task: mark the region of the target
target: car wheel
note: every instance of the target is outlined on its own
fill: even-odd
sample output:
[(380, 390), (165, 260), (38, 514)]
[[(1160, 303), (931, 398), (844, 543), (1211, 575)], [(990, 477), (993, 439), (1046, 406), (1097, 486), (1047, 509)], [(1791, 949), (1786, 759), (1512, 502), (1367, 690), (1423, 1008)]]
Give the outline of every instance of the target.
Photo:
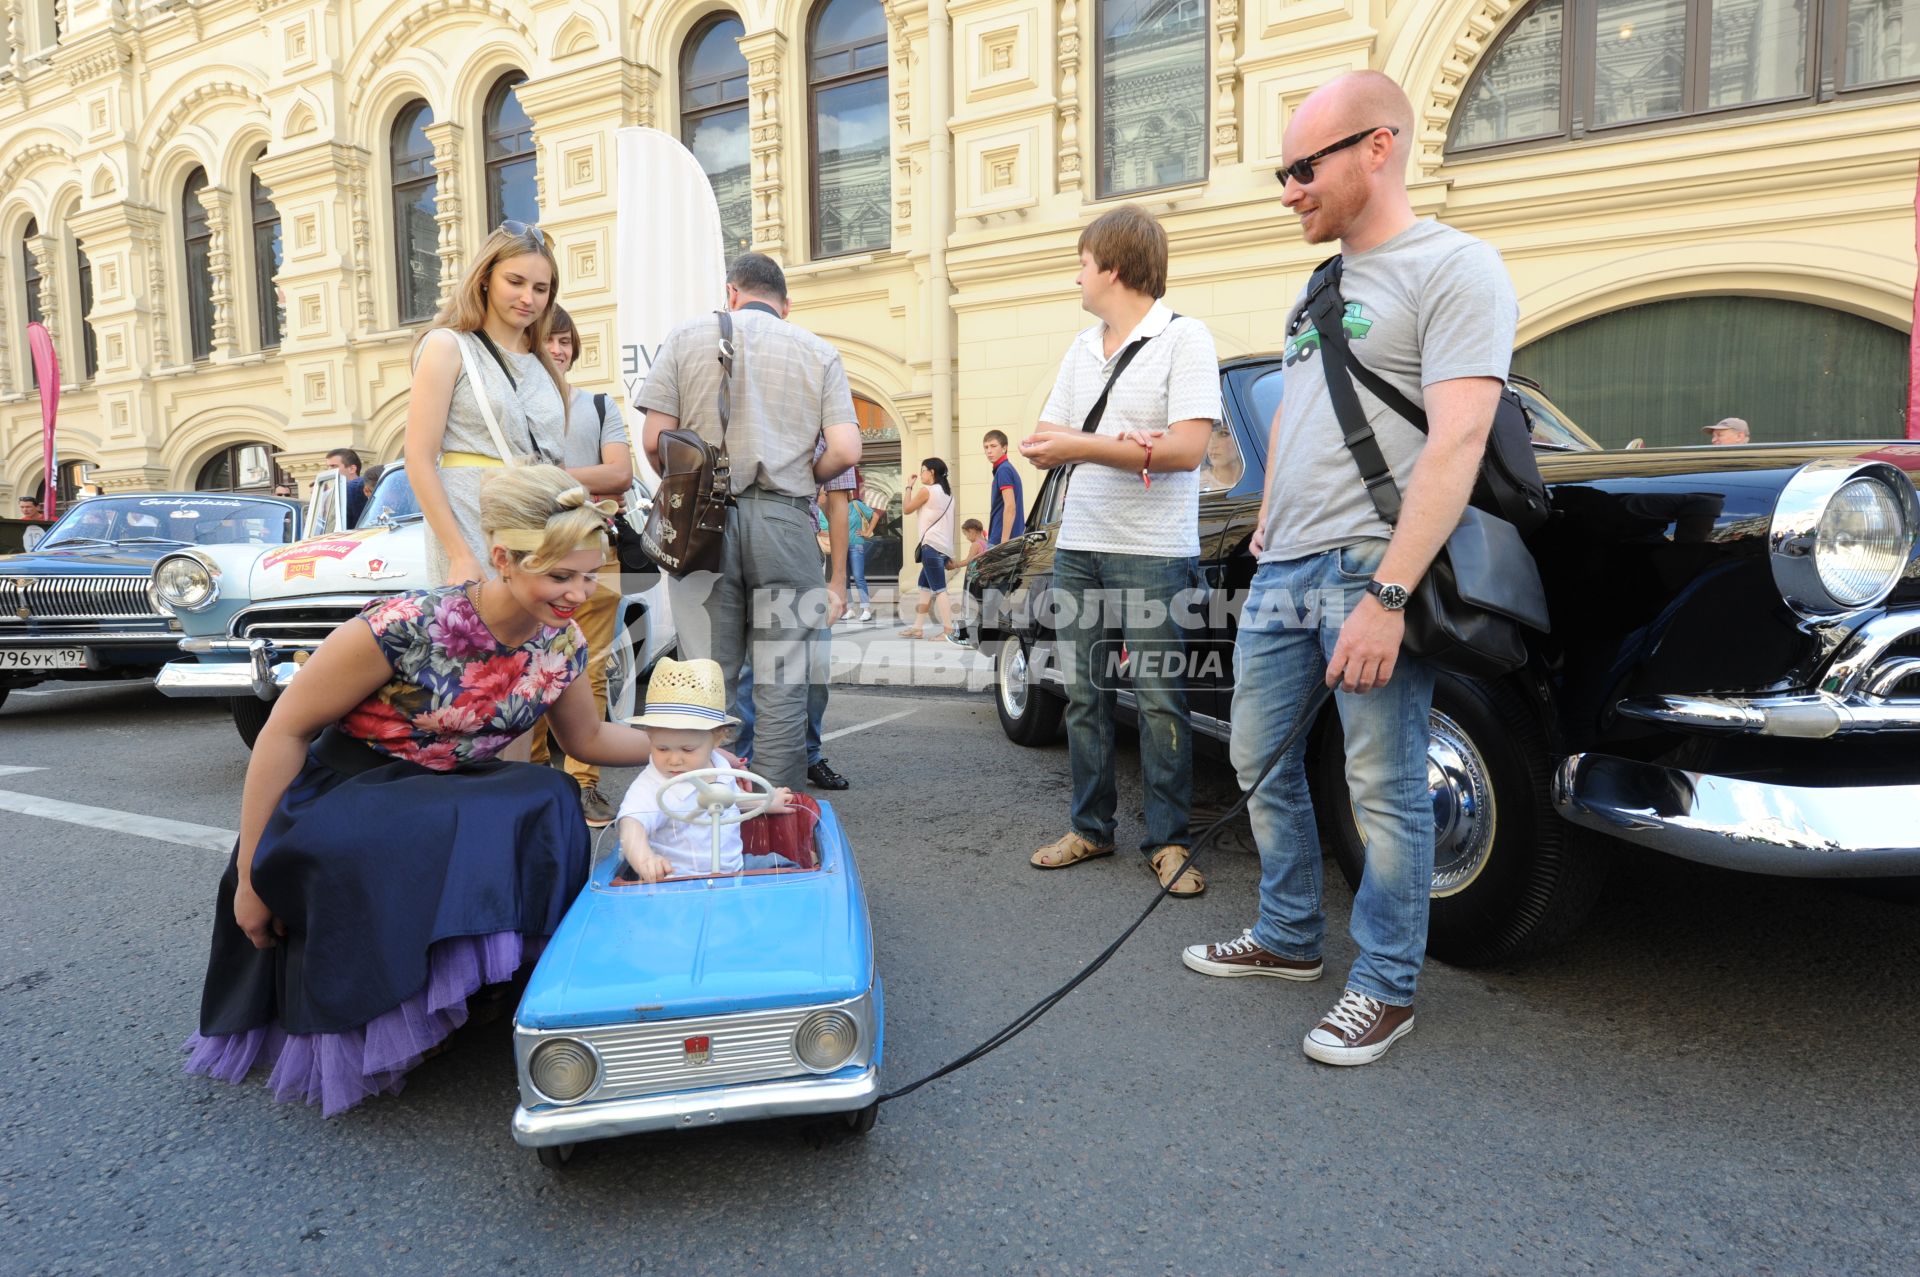
[(3, 706), (12, 688), (8, 687), (0, 686), (0, 706)]
[(616, 723), (635, 714), (638, 695), (638, 681), (636, 675), (637, 651), (633, 636), (627, 623), (623, 623), (616, 626), (607, 666), (607, 719)]
[(845, 1114), (846, 1129), (853, 1135), (864, 1135), (872, 1130), (876, 1122), (880, 1104), (876, 1101), (862, 1109)]
[(1051, 744), (1057, 737), (1064, 710), (1062, 699), (1032, 676), (1028, 646), (1021, 638), (1011, 637), (1002, 642), (995, 660), (995, 700), (1000, 723), (1008, 738), (1021, 745), (1035, 747)]
[(258, 735), (265, 725), (272, 711), (274, 702), (250, 697), (229, 698), (229, 709), (235, 726), (244, 743), (249, 749), (253, 748)]
[(561, 1171), (568, 1165), (574, 1153), (576, 1145), (571, 1143), (543, 1146), (536, 1149), (536, 1155), (541, 1165), (551, 1171)]
[[(1553, 761), (1538, 713), (1513, 684), (1472, 682), (1443, 674), (1437, 680), (1430, 722), (1428, 777), (1435, 818), (1435, 850), (1428, 946), (1430, 955), (1456, 965), (1477, 965), (1515, 959), (1550, 948), (1572, 934), (1590, 910), (1605, 876), (1604, 838), (1560, 819), (1549, 800)], [(1332, 714), (1314, 765), (1314, 802), (1324, 845), (1331, 849), (1348, 884), (1357, 888), (1364, 867), (1364, 848), (1344, 777), (1344, 749), (1337, 716)]]

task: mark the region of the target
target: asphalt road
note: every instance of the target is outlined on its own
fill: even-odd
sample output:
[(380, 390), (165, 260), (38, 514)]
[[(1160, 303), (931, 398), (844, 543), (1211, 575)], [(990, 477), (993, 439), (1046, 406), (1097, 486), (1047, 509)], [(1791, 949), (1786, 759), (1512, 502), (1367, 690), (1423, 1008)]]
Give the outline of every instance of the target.
[[(1210, 861), (1206, 896), (1162, 906), (1115, 961), (1024, 1037), (983, 1062), (887, 1107), (866, 1139), (815, 1149), (789, 1127), (763, 1125), (590, 1144), (556, 1177), (507, 1134), (516, 1091), (505, 1025), (468, 1031), (393, 1097), (333, 1119), (179, 1072), (178, 1043), (193, 1026), (220, 852), (18, 811), (20, 794), (231, 830), (247, 756), (218, 707), (166, 701), (144, 687), (66, 687), (15, 696), (0, 710), (0, 770), (0, 799), (0, 1272), (615, 1273), (1912, 1273), (1920, 1239), (1915, 1060), (1920, 1057), (1920, 910), (1825, 885), (1759, 880), (1626, 853), (1596, 917), (1570, 948), (1519, 969), (1429, 969), (1415, 1032), (1373, 1067), (1329, 1070), (1303, 1058), (1298, 1040), (1338, 993), (1349, 896), (1329, 865), (1330, 977), (1317, 985), (1207, 980), (1180, 967), (1180, 945), (1234, 935), (1251, 919), (1256, 866), (1242, 827)], [(1065, 746), (1029, 752), (1005, 742), (984, 696), (835, 691), (828, 730), (914, 711), (830, 743), (829, 757), (856, 785), (836, 800), (861, 856), (887, 992), (889, 1082), (905, 1082), (967, 1048), (1070, 974), (1137, 913), (1152, 886), (1143, 862), (1125, 855), (1042, 876), (1025, 855), (1062, 826), (1068, 798)], [(1138, 838), (1136, 759), (1122, 752), (1124, 840)], [(1229, 801), (1213, 764), (1200, 803)]]

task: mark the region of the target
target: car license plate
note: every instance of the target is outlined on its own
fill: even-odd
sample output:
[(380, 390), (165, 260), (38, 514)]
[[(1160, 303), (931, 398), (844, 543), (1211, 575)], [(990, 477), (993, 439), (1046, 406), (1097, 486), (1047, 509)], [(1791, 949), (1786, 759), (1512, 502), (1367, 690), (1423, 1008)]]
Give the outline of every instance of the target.
[(20, 669), (33, 670), (56, 669), (83, 669), (87, 666), (85, 648), (56, 648), (52, 649), (0, 649), (0, 669)]

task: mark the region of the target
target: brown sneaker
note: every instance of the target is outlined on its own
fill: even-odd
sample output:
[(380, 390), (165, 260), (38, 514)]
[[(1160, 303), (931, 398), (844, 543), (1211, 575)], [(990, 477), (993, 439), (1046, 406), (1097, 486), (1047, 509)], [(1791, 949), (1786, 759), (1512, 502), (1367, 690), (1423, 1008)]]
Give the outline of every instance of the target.
[(1186, 946), (1182, 953), (1182, 961), (1188, 968), (1203, 974), (1222, 977), (1267, 976), (1296, 981), (1316, 981), (1324, 971), (1321, 959), (1293, 959), (1272, 953), (1254, 941), (1249, 928), (1229, 942)]
[[(1187, 861), (1191, 853), (1191, 848), (1169, 845), (1158, 848), (1149, 855), (1149, 862), (1164, 889), (1172, 882), (1168, 895), (1175, 897), (1192, 897), (1203, 893), (1206, 887), (1205, 880), (1198, 870), (1189, 868), (1183, 873), (1179, 872), (1181, 865)], [(1173, 881), (1177, 873), (1179, 880)]]
[(587, 786), (581, 790), (581, 802), (584, 819), (589, 828), (604, 828), (612, 823), (616, 815), (614, 808), (596, 786)]
[(1111, 855), (1116, 850), (1113, 844), (1101, 846), (1071, 830), (1061, 838), (1038, 849), (1030, 858), (1030, 864), (1039, 869), (1055, 869), (1069, 866), (1081, 861)]
[(1371, 1063), (1384, 1055), (1394, 1042), (1413, 1029), (1415, 1018), (1411, 1006), (1392, 1006), (1348, 988), (1336, 1005), (1305, 1038), (1303, 1048), (1308, 1057), (1325, 1064), (1347, 1066)]

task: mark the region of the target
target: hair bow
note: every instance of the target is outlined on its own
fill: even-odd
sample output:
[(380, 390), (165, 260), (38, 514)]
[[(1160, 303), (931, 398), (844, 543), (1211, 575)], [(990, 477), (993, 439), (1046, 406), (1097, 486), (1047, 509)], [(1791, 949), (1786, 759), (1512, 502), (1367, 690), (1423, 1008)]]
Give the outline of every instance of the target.
[(619, 503), (610, 498), (597, 501), (591, 499), (591, 493), (583, 486), (576, 486), (561, 493), (557, 498), (557, 507), (562, 510), (580, 508), (592, 509), (610, 520), (619, 513)]

